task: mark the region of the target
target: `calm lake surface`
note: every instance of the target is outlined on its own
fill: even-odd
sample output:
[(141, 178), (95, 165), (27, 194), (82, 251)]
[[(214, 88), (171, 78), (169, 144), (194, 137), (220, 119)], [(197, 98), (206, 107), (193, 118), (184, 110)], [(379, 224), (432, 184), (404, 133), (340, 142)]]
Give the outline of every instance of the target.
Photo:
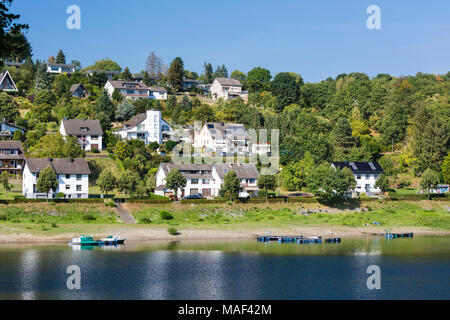
[[(119, 247), (98, 247), (91, 250), (77, 250), (65, 245), (0, 245), (0, 299), (450, 299), (450, 236), (418, 236), (413, 238), (394, 239), (388, 240), (381, 237), (355, 238), (344, 238), (341, 244), (265, 244), (254, 241), (232, 242), (164, 242), (130, 243)], [(368, 290), (366, 283), (369, 276), (366, 272), (369, 265), (378, 265), (381, 270), (381, 290)], [(69, 276), (66, 271), (70, 265), (78, 265), (81, 271), (81, 290), (68, 290), (66, 283)]]

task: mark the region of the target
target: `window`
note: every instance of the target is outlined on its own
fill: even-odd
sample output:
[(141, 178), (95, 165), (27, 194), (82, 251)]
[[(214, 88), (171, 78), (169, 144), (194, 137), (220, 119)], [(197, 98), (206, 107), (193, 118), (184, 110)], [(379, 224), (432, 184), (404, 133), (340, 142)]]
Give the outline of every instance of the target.
[(66, 190), (70, 190), (70, 185), (68, 184), (66, 184), (65, 187)]
[(250, 179), (250, 183), (253, 183), (251, 184), (255, 183), (256, 179)]
[(91, 138), (91, 140), (98, 140), (98, 135), (92, 135)]
[(357, 179), (361, 179), (361, 175), (357, 175)]
[(370, 175), (368, 174), (365, 175), (366, 179), (370, 179)]
[(202, 179), (202, 183), (205, 184), (209, 184), (210, 183), (210, 179)]
[(200, 180), (196, 179), (191, 179), (191, 184), (198, 184), (198, 181)]
[(82, 191), (82, 186), (80, 185), (76, 185), (76, 190), (77, 192)]
[(76, 180), (79, 181), (82, 179), (82, 175), (81, 174), (77, 174), (76, 176)]
[(71, 177), (71, 175), (70, 174), (66, 174), (65, 177), (66, 179), (70, 179)]

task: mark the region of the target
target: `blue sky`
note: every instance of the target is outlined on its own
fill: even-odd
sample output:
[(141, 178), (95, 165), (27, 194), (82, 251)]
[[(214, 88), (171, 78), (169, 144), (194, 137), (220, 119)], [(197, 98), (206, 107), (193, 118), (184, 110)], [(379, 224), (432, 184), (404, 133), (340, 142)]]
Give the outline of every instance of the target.
[[(107, 57), (116, 61), (123, 67), (127, 66), (135, 73), (144, 69), (146, 56), (153, 50), (167, 62), (178, 56), (182, 57), (186, 69), (201, 73), (204, 60), (216, 66), (224, 63), (230, 73), (236, 69), (247, 72), (254, 67), (259, 66), (269, 69), (274, 76), (277, 72), (290, 71), (300, 73), (305, 81), (316, 82), (342, 73), (363, 72), (371, 76), (381, 73), (389, 73), (397, 76), (414, 74), (418, 72), (443, 73), (450, 71), (450, 0), (419, 1), (395, 0), (277, 0), (232, 0), (224, 1), (202, 0), (182, 1), (126, 0), (41, 0), (37, 1), (13, 0), (12, 12), (23, 15), (20, 20), (30, 25), (28, 36), (33, 48), (34, 58), (45, 59), (62, 49), (68, 60), (77, 59), (86, 67), (99, 59)], [(81, 30), (70, 30), (66, 28), (67, 7), (74, 4), (81, 8)], [(370, 30), (366, 27), (367, 7), (374, 4), (381, 8), (381, 30)]]

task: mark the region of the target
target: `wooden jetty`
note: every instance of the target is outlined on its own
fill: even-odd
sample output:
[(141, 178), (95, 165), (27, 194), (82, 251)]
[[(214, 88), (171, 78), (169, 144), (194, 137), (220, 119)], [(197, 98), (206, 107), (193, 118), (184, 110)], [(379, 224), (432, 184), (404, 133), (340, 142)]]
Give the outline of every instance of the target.
[(270, 235), (272, 236), (258, 236), (257, 239), (258, 242), (267, 242), (290, 243), (305, 244), (320, 243), (324, 242), (327, 243), (339, 243), (341, 242), (341, 238), (330, 238), (324, 239), (321, 237), (314, 237), (292, 236), (274, 236)]

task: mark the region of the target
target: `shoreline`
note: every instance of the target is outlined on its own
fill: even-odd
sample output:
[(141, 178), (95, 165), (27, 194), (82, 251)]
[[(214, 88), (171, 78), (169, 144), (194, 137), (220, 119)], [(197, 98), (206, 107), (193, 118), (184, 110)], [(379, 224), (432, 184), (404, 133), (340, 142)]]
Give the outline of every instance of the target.
[[(131, 228), (128, 226), (121, 226), (119, 227), (106, 227), (98, 232), (91, 233), (95, 238), (99, 238), (113, 234), (118, 234), (124, 237), (131, 242), (158, 241), (186, 241), (190, 240), (203, 241), (222, 241), (254, 239), (259, 235), (281, 235), (292, 236), (296, 235), (311, 236), (321, 236), (324, 238), (341, 237), (339, 238), (354, 237), (358, 237), (379, 236), (385, 233), (384, 228), (376, 227), (348, 227), (342, 226), (320, 227), (301, 227), (265, 229), (260, 228), (256, 229), (227, 230), (225, 229), (206, 229), (180, 228), (178, 236), (169, 235), (166, 228)], [(0, 234), (0, 245), (5, 244), (56, 243), (67, 243), (73, 237), (80, 235), (72, 232), (67, 232), (50, 236), (35, 235), (28, 233), (20, 233)], [(391, 232), (396, 233), (403, 233), (412, 232), (416, 235), (427, 235), (446, 236), (450, 235), (450, 231), (446, 230), (437, 230), (420, 227), (400, 227), (396, 228), (392, 228)]]

